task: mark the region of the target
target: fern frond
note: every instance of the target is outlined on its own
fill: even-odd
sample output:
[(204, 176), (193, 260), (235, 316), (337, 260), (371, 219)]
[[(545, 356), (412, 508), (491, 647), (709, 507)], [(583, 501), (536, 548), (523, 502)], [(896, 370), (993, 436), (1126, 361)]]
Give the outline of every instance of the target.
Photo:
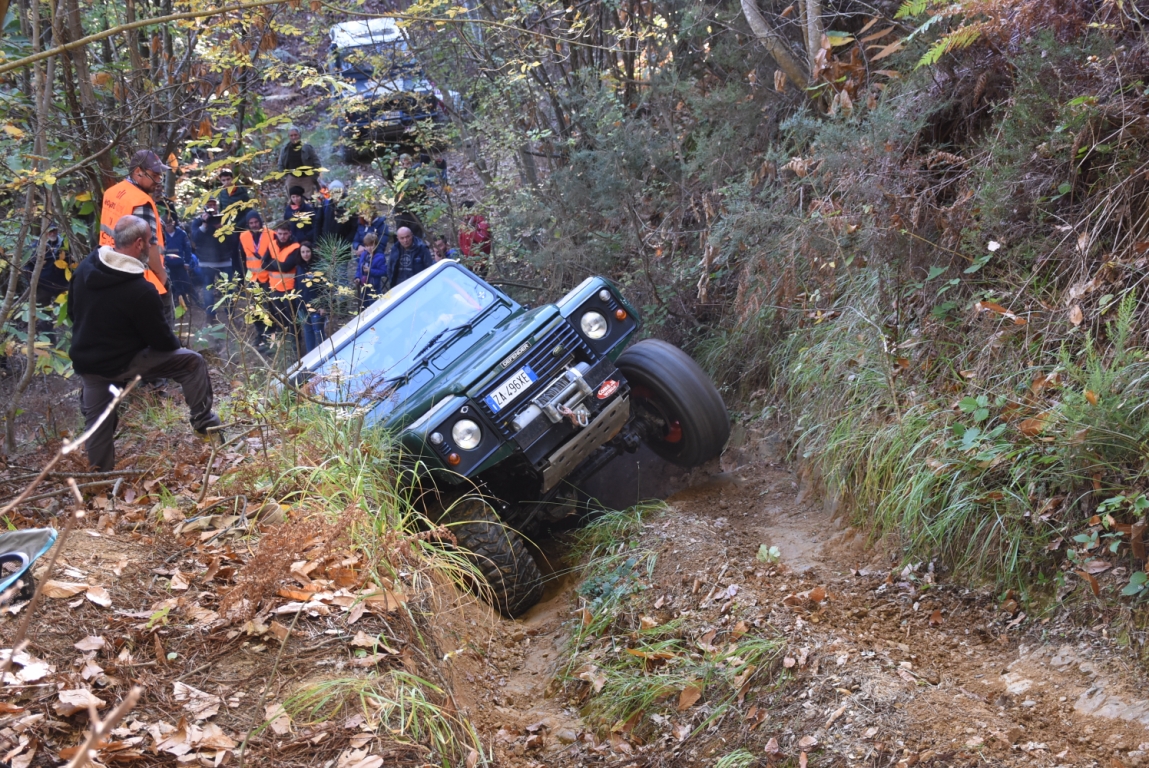
[(916, 67), (929, 66), (937, 63), (945, 54), (968, 47), (982, 36), (982, 24), (964, 26), (946, 35), (934, 42), (926, 52), (919, 60)]
[(897, 19), (918, 16), (924, 13), (931, 3), (931, 0), (905, 0), (893, 18)]

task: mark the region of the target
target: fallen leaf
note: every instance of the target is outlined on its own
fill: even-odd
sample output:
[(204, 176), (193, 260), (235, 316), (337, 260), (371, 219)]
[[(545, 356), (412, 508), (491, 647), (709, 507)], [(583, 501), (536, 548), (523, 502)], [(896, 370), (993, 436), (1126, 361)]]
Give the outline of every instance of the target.
[(1090, 403), (1088, 404), (1095, 406), (1098, 404), (1099, 400), (1098, 394), (1088, 389), (1084, 391), (1085, 399)]
[(105, 647), (106, 642), (102, 636), (88, 636), (73, 645), (75, 649), (86, 652), (99, 650)]
[(683, 689), (680, 694), (677, 709), (681, 712), (695, 705), (701, 697), (702, 693), (701, 687), (697, 684), (690, 684)]
[(89, 587), (85, 584), (79, 583), (63, 582), (52, 580), (43, 583), (42, 592), (45, 597), (55, 599), (61, 599), (71, 597), (86, 591)]
[(734, 639), (738, 639), (745, 635), (749, 631), (749, 627), (745, 621), (738, 621), (732, 631), (732, 635)]
[(825, 589), (819, 586), (809, 592), (809, 598), (810, 600), (816, 603), (822, 603), (827, 597), (827, 593)]
[(1113, 565), (1106, 561), (1097, 559), (1084, 563), (1083, 570), (1090, 574), (1098, 574), (1110, 569)]
[(59, 701), (52, 707), (60, 716), (67, 717), (79, 712), (87, 712), (90, 704), (100, 709), (106, 706), (106, 702), (98, 698), (87, 689), (73, 689), (61, 691), (58, 693)]
[(808, 764), (808, 760), (807, 753), (803, 751), (804, 752), (800, 752), (798, 764), (799, 768), (807, 768)]
[(607, 680), (605, 676), (597, 666), (591, 665), (579, 671), (576, 675), (579, 679), (590, 682), (595, 693), (599, 693), (603, 688)]
[(1018, 427), (1022, 434), (1028, 437), (1032, 437), (1038, 435), (1045, 429), (1046, 424), (1047, 414), (1041, 414), (1039, 416), (1028, 418), (1019, 422)]
[(177, 569), (172, 576), (170, 582), (170, 588), (175, 591), (183, 591), (189, 589), (190, 583), (187, 576)]
[(265, 715), (270, 727), (272, 731), (278, 735), (285, 735), (291, 732), (291, 719), (282, 704), (277, 703), (269, 705), (265, 708)]
[(771, 737), (765, 746), (765, 752), (768, 756), (777, 757), (782, 755), (782, 751), (776, 738)]
[(99, 606), (106, 608), (112, 606), (112, 600), (109, 594), (105, 588), (97, 586), (93, 586), (86, 589), (85, 596), (89, 601)]
[(1074, 305), (1069, 312), (1069, 321), (1075, 326), (1080, 326), (1083, 321), (1083, 312), (1080, 305)]
[(929, 620), (929, 624), (932, 626), (939, 626), (943, 622), (943, 618), (940, 609), (934, 609), (931, 614)]
[(659, 625), (659, 622), (653, 618), (649, 616), (643, 616), (640, 620), (640, 625), (642, 630), (654, 628)]
[(1087, 581), (1094, 595), (1100, 597), (1100, 587), (1098, 582), (1095, 577), (1085, 571), (1079, 570), (1074, 572)]
[(194, 721), (205, 720), (217, 714), (222, 703), (222, 697), (205, 692), (178, 681), (173, 686), (174, 699), (184, 704), (184, 710), (189, 713)]
[(799, 748), (803, 750), (809, 750), (818, 744), (817, 739), (813, 736), (808, 735), (801, 738), (798, 743)]

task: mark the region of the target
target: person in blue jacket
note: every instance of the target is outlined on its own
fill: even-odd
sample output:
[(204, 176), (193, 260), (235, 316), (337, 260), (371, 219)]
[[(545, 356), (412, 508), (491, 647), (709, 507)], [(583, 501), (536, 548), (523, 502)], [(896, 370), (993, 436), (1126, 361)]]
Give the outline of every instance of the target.
[(395, 234), (397, 238), (387, 257), (387, 265), (389, 285), (393, 288), (432, 265), (434, 261), (429, 249), (422, 239), (416, 237), (409, 227), (400, 227)]
[(387, 274), (387, 260), (386, 249), (373, 232), (367, 232), (358, 250), (356, 281), (360, 288), (360, 298), (361, 310), (370, 306), (378, 296), (386, 290)]
[(358, 218), (358, 228), (352, 243), (353, 250), (357, 253), (367, 233), (374, 233), (381, 248), (385, 249), (390, 233), (386, 218), (383, 216), (378, 216), (368, 222), (367, 216), (361, 215)]
[(171, 279), (173, 298), (178, 304), (180, 298), (184, 298), (186, 305), (199, 303), (197, 289), (199, 283), (199, 262), (193, 251), (191, 240), (186, 232), (179, 224), (174, 212), (168, 211), (163, 220), (164, 235), (165, 267)]

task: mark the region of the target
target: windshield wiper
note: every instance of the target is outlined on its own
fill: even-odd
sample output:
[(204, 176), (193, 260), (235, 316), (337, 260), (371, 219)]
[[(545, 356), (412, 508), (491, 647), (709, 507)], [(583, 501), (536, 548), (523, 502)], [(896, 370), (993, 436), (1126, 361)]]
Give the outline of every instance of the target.
[(444, 336), (450, 333), (464, 329), (471, 330), (474, 326), (474, 320), (453, 327), (445, 329), (436, 334), (415, 354), (416, 364), (423, 362), (423, 354), (434, 347)]

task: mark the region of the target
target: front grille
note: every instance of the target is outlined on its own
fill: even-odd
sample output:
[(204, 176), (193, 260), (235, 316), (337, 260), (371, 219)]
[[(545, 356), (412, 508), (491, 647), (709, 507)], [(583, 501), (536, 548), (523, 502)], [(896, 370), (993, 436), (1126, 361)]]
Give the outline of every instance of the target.
[[(505, 375), (482, 393), (478, 399), (480, 409), (497, 427), (505, 439), (510, 439), (515, 432), (510, 424), (514, 416), (551, 383), (563, 367), (572, 360), (572, 356), (577, 360), (593, 360), (592, 353), (575, 330), (569, 323), (563, 322), (557, 329), (538, 342), (524, 355), (507, 368), (506, 376), (528, 364), (538, 377), (526, 392), (518, 397), (513, 406), (497, 413), (491, 410), (485, 399), (487, 394), (505, 380)], [(564, 350), (557, 358), (553, 352), (560, 344)]]

